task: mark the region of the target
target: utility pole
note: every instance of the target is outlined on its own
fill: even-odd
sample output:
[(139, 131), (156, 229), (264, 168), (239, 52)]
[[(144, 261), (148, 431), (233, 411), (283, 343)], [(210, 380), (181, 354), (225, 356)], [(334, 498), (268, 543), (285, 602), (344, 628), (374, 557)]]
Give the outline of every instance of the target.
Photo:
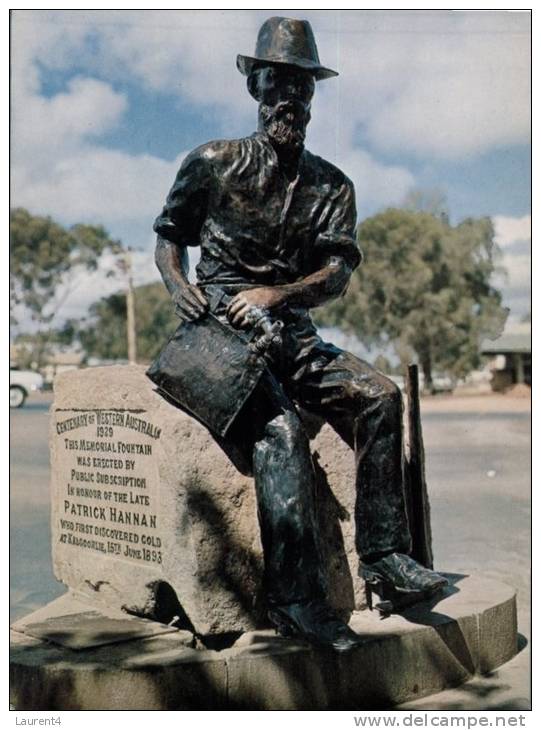
[(132, 268), (131, 248), (129, 246), (125, 252), (125, 268), (127, 276), (126, 307), (127, 305), (127, 332), (128, 358), (129, 364), (136, 364), (137, 359), (136, 342), (135, 313)]

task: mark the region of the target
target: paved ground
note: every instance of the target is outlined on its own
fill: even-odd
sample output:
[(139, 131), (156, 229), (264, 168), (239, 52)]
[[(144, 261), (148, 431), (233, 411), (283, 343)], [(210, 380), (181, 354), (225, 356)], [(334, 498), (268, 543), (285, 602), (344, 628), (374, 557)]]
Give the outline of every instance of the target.
[[(530, 566), (530, 411), (528, 399), (500, 396), (485, 396), (477, 398), (440, 397), (423, 401), (423, 425), (427, 458), (427, 477), (431, 498), (436, 566), (449, 572), (478, 573), (504, 581), (518, 590), (520, 632), (523, 649), (517, 657), (488, 678), (479, 678), (460, 688), (409, 704), (403, 709), (525, 709), (529, 706)], [(49, 516), (49, 473), (47, 440), (49, 396), (41, 395), (29, 400), (25, 408), (11, 412), (11, 615), (12, 621), (62, 594), (63, 589), (54, 579), (50, 559)]]
[(518, 614), (522, 649), (518, 656), (487, 678), (478, 678), (462, 687), (405, 705), (404, 709), (451, 710), (530, 709), (530, 575), (531, 525), (530, 500), (531, 470), (530, 403), (527, 399), (502, 396), (485, 396), (477, 398), (434, 398), (423, 401), (423, 426), (427, 466), (427, 478), (431, 500), (435, 560), (437, 565), (451, 571), (481, 574), (504, 581), (518, 589)]

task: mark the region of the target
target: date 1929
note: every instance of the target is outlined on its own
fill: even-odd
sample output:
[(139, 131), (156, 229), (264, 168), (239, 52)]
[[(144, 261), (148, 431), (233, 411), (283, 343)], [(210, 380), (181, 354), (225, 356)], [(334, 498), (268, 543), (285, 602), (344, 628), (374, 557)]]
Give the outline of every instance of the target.
[(113, 427), (109, 426), (97, 426), (96, 431), (97, 437), (108, 438), (112, 438), (113, 436)]

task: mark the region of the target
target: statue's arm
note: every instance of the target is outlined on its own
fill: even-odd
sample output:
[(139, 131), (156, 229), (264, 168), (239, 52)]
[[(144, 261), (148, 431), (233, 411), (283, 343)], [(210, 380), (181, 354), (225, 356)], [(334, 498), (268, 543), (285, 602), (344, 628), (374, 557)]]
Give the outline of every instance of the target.
[(158, 236), (155, 252), (155, 261), (166, 287), (171, 295), (174, 305), (176, 314), (184, 321), (194, 321), (200, 318), (208, 309), (208, 303), (204, 295), (198, 287), (189, 283), (188, 278), (188, 254), (186, 246), (179, 245)]
[(345, 259), (339, 256), (332, 256), (323, 268), (291, 284), (255, 288), (242, 292), (233, 298), (228, 307), (227, 313), (230, 320), (236, 327), (244, 327), (249, 325), (249, 310), (254, 307), (272, 310), (285, 304), (296, 307), (310, 308), (318, 306), (342, 294), (347, 286), (352, 272), (352, 268)]
[(300, 306), (315, 307), (343, 294), (347, 288), (352, 272), (361, 262), (361, 255), (356, 242), (355, 231), (357, 217), (354, 186), (350, 180), (344, 176), (342, 182), (335, 190), (323, 207), (323, 211), (316, 227), (316, 235), (312, 253), (315, 271), (299, 281), (285, 286), (289, 303)]
[(208, 194), (208, 166), (199, 148), (186, 158), (179, 171), (161, 214), (155, 221), (154, 229), (158, 235), (155, 253), (155, 260), (165, 285), (171, 295), (177, 315), (184, 321), (193, 321), (198, 319), (208, 310), (208, 302), (199, 288), (188, 281), (188, 246), (198, 245), (201, 225), (205, 217)]
[(311, 308), (321, 305), (339, 296), (344, 293), (348, 285), (353, 269), (343, 257), (338, 255), (330, 257), (324, 267), (294, 283), (276, 287), (284, 292), (288, 305)]

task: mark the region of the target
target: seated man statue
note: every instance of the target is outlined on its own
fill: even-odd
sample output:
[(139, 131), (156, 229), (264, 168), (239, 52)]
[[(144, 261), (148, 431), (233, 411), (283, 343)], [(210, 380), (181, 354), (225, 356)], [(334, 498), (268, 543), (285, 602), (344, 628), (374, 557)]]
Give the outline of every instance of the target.
[[(365, 362), (319, 338), (308, 311), (344, 293), (352, 272), (362, 260), (354, 236), (356, 217), (354, 187), (337, 167), (305, 150), (304, 143), (316, 81), (338, 75), (321, 64), (309, 22), (273, 16), (262, 25), (253, 57), (238, 55), (237, 66), (247, 78), (248, 91), (259, 104), (258, 132), (241, 139), (208, 142), (195, 150), (184, 161), (154, 228), (158, 235), (156, 262), (180, 319), (190, 326), (196, 321), (201, 328), (210, 316), (245, 338), (261, 316), (282, 323), (282, 330), (265, 353), (265, 369), (224, 438), (249, 453), (256, 492), (265, 566), (265, 585), (269, 618), (282, 635), (295, 635), (342, 652), (354, 648), (361, 639), (330, 610), (315, 518), (314, 472), (307, 435), (296, 406), (325, 419), (356, 452), (356, 545), (360, 561), (360, 574), (372, 582), (423, 597), (439, 589), (447, 581), (407, 556), (412, 547), (405, 505), (401, 394), (396, 385)], [(187, 246), (201, 247), (196, 285), (187, 280)], [(200, 388), (201, 409), (212, 408)], [(198, 366), (203, 372), (207, 363), (202, 352)], [(190, 352), (190, 372), (198, 353)]]

